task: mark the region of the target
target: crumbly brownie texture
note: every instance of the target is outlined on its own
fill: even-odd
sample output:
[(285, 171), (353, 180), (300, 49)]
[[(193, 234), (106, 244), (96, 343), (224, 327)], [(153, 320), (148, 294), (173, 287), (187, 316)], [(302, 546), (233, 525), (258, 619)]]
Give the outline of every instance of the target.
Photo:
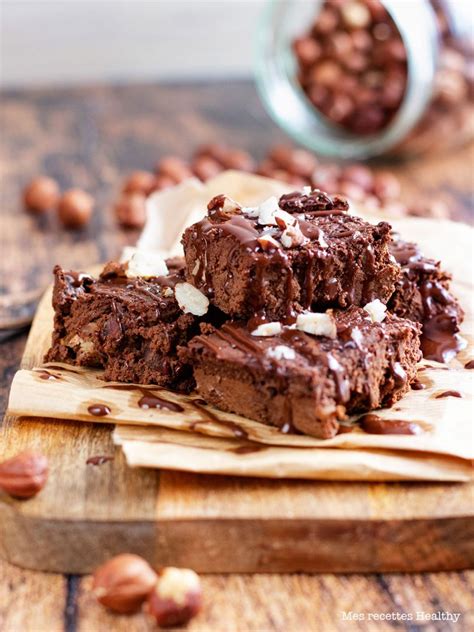
[(285, 325), (277, 335), (262, 337), (253, 336), (249, 327), (242, 323), (228, 322), (219, 329), (206, 325), (201, 326), (202, 334), (194, 338), (179, 354), (182, 359), (192, 364), (199, 394), (208, 402), (225, 411), (237, 413), (258, 421), (279, 427), (284, 431), (296, 430), (319, 438), (331, 438), (338, 432), (339, 422), (349, 413), (363, 412), (392, 404), (403, 396), (416, 374), (416, 363), (420, 360), (419, 324), (388, 314), (383, 322), (372, 322), (365, 310), (354, 307), (344, 311), (335, 312), (337, 333), (335, 338), (313, 336)]
[(390, 251), (402, 269), (402, 276), (396, 284), (396, 289), (388, 304), (388, 308), (397, 315), (422, 324), (421, 348), (425, 358), (442, 362), (448, 362), (465, 344), (459, 333), (459, 326), (463, 319), (464, 313), (456, 298), (449, 291), (451, 276), (440, 268), (440, 263), (423, 256), (416, 244), (395, 238), (390, 245)]
[(143, 279), (126, 277), (126, 264), (108, 263), (97, 280), (87, 275), (63, 270), (57, 265), (54, 270), (55, 278), (53, 297), (55, 316), (52, 346), (46, 356), (45, 361), (56, 361), (104, 368), (104, 379), (114, 381), (153, 384), (187, 392), (195, 386), (191, 368), (179, 360), (176, 354), (176, 347), (185, 343), (199, 331), (199, 319), (191, 314), (182, 312), (176, 301), (173, 290), (175, 284), (184, 280), (182, 261), (168, 261), (169, 276)]
[(390, 225), (383, 221), (375, 226), (347, 213), (348, 203), (337, 195), (332, 198), (318, 190), (304, 192), (295, 192), (266, 202), (257, 209), (246, 209), (222, 195), (216, 197), (208, 204), (208, 216), (185, 231), (182, 241), (185, 253), (187, 276), (189, 282), (206, 294), (213, 303), (225, 313), (236, 318), (251, 318), (256, 313), (263, 313), (270, 319), (280, 319), (304, 309), (346, 308), (352, 305), (364, 305), (377, 298), (386, 303), (393, 292), (401, 270), (389, 255)]

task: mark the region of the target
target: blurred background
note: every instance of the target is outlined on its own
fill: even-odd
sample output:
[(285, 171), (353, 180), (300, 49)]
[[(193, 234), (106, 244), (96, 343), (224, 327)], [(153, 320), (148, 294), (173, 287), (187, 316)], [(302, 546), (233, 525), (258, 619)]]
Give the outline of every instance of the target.
[(171, 80), (227, 79), (235, 77), (251, 77), (253, 70), (253, 36), (256, 22), (265, 0), (220, 0), (216, 1), (196, 0), (149, 1), (133, 0), (55, 0), (3, 0), (2, 5), (2, 83), (5, 88), (48, 84), (60, 85), (110, 81), (115, 82)]

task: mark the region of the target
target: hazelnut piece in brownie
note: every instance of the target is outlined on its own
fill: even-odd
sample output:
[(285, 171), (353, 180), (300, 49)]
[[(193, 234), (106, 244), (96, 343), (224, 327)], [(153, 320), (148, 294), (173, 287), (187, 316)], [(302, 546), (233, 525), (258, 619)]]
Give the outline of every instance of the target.
[(459, 303), (449, 290), (451, 275), (442, 270), (439, 262), (423, 256), (419, 248), (415, 243), (405, 242), (397, 237), (390, 243), (390, 250), (397, 262), (401, 265), (402, 275), (388, 304), (389, 309), (395, 314), (422, 324), (421, 348), (424, 358), (441, 362), (447, 362), (466, 345), (465, 341), (459, 334), (459, 327), (463, 320), (464, 312)]
[(194, 386), (191, 368), (177, 358), (176, 347), (185, 343), (199, 331), (200, 318), (184, 305), (179, 305), (175, 296), (176, 288), (187, 286), (181, 261), (170, 260), (167, 267), (165, 262), (138, 254), (128, 264), (108, 263), (97, 280), (85, 274), (65, 271), (56, 265), (53, 298), (55, 317), (52, 345), (46, 356), (45, 361), (58, 361), (80, 365), (105, 368), (104, 379), (114, 381), (152, 384), (189, 392)]
[(257, 208), (245, 208), (223, 195), (215, 196), (208, 205), (208, 216), (187, 229), (182, 238), (185, 253), (187, 277), (192, 284), (208, 296), (213, 304), (227, 314), (239, 318), (250, 318), (259, 311), (272, 319), (282, 318), (304, 309), (346, 308), (352, 305), (363, 305), (377, 298), (385, 303), (393, 293), (401, 269), (389, 254), (390, 226), (384, 221), (375, 226), (357, 217), (349, 215), (347, 202), (338, 196), (331, 197), (318, 190), (308, 188), (303, 193), (297, 192), (267, 200)]
[(203, 324), (201, 335), (195, 337), (178, 353), (183, 360), (192, 364), (199, 394), (209, 403), (224, 411), (236, 413), (261, 422), (279, 427), (284, 431), (295, 430), (323, 439), (334, 437), (338, 430), (340, 421), (349, 413), (364, 412), (383, 406), (390, 406), (404, 395), (416, 374), (416, 363), (420, 360), (419, 337), (420, 325), (387, 313), (384, 305), (377, 300), (365, 307), (317, 314), (308, 312), (298, 315), (294, 324), (289, 326), (276, 321), (255, 326), (236, 321), (226, 323), (219, 329)]

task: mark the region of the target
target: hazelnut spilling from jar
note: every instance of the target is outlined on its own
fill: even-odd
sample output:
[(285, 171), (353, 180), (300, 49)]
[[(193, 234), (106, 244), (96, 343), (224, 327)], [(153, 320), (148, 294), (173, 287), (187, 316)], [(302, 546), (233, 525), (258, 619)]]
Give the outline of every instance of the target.
[(383, 4), (377, 0), (326, 0), (308, 31), (293, 41), (293, 50), (298, 64), (298, 80), (311, 103), (330, 120), (357, 134), (370, 134), (382, 129), (389, 123), (400, 106), (407, 84), (407, 64), (405, 47), (397, 28)]

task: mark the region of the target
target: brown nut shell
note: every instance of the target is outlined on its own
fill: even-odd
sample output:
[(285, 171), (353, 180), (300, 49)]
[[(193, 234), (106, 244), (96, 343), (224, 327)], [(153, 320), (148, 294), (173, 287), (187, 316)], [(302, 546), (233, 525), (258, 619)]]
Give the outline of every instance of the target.
[(12, 496), (18, 498), (30, 498), (36, 495), (45, 485), (48, 477), (48, 460), (44, 455), (31, 451), (25, 451), (1, 463), (0, 464), (0, 489)]
[(148, 596), (157, 580), (157, 575), (146, 560), (137, 555), (131, 554), (121, 554), (111, 559), (96, 570), (93, 577), (93, 592), (100, 603), (113, 611), (124, 614), (128, 614), (138, 611)]

